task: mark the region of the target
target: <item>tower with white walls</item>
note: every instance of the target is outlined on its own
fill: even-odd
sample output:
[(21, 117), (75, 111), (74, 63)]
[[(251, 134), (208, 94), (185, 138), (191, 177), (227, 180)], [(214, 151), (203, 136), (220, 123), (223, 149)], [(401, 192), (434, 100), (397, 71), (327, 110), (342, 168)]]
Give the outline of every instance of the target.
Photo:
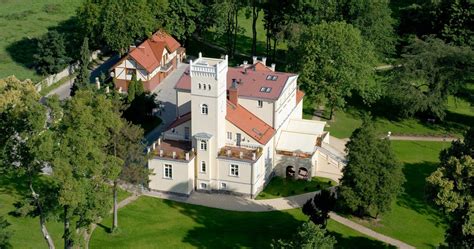
[(226, 86), (228, 66), (228, 60), (227, 55), (224, 59), (206, 58), (199, 52), (199, 58), (190, 62), (190, 68), (189, 72), (191, 80), (191, 119), (193, 120), (191, 128), (193, 139), (193, 145), (196, 149), (196, 175), (198, 187), (202, 189), (205, 185), (207, 189), (216, 188), (216, 183), (213, 183), (211, 179), (217, 179), (217, 161), (216, 157), (218, 150), (225, 145), (226, 125), (226, 111), (227, 103)]

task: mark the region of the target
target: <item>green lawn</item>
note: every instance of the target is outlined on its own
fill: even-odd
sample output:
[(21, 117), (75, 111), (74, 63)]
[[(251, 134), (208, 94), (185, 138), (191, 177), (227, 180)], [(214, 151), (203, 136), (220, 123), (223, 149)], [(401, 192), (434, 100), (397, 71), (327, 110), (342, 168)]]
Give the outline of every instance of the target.
[[(11, 225), (9, 229), (13, 231), (13, 236), (10, 241), (13, 248), (48, 248), (42, 236), (39, 225), (39, 219), (32, 217), (18, 217), (12, 214), (15, 209), (14, 204), (20, 200), (19, 196), (27, 191), (27, 187), (24, 183), (24, 181), (18, 178), (9, 178), (4, 175), (0, 176), (0, 215), (4, 216)], [(62, 232), (63, 234), (63, 224), (53, 217), (47, 224), (48, 229), (55, 243), (57, 248), (63, 247)], [(131, 195), (127, 192), (123, 191), (119, 191), (119, 200), (122, 200)]]
[(381, 217), (380, 221), (369, 221), (352, 218), (356, 221), (367, 226), (372, 229), (383, 234), (396, 238), (412, 245), (418, 248), (434, 248), (444, 241), (444, 233), (445, 227), (441, 213), (426, 200), (424, 191), (425, 187), (425, 178), (431, 174), (437, 167), (438, 155), (441, 150), (449, 146), (449, 143), (433, 142), (399, 141), (392, 141), (392, 146), (400, 161), (403, 161), (403, 171), (407, 181), (403, 186), (404, 190), (400, 196), (392, 204), (391, 211)]
[[(284, 211), (277, 211), (257, 213), (251, 212), (236, 212), (185, 204), (149, 197), (142, 197), (118, 211), (122, 218), (120, 222), (120, 232), (116, 234), (108, 233), (111, 218), (105, 219), (105, 225), (98, 226), (92, 236), (90, 244), (91, 248), (268, 248), (272, 239), (289, 237), (294, 233), (297, 226), (306, 218), (299, 209)], [(337, 239), (340, 246), (337, 248), (383, 248), (385, 244), (368, 238), (331, 220), (328, 228)]]
[[(385, 135), (389, 130), (394, 135), (438, 136), (452, 136), (461, 137), (465, 130), (474, 123), (474, 106), (469, 102), (460, 98), (449, 97), (448, 102), (447, 114), (444, 121), (440, 123), (431, 124), (415, 118), (411, 118), (399, 120), (390, 120), (382, 116), (375, 116), (375, 123), (378, 133)], [(328, 126), (326, 130), (330, 131), (331, 135), (340, 138), (348, 138), (356, 128), (362, 124), (362, 112), (354, 106), (349, 106), (343, 111), (336, 111), (332, 121), (328, 121)], [(313, 111), (311, 104), (307, 100), (304, 104), (304, 118), (311, 119)]]
[(53, 27), (66, 20), (72, 16), (82, 0), (0, 0), (0, 32), (1, 36), (0, 43), (0, 79), (13, 74), (20, 79), (25, 79), (29, 78), (35, 81), (41, 80), (42, 76), (36, 74), (32, 68), (32, 60), (36, 44), (32, 39), (39, 37), (47, 32), (48, 28)]
[(331, 186), (335, 186), (336, 182), (327, 178), (319, 177), (312, 177), (311, 181), (299, 180), (287, 180), (286, 178), (278, 177), (274, 177), (261, 193), (255, 199), (269, 199), (289, 196), (302, 194), (328, 188)]

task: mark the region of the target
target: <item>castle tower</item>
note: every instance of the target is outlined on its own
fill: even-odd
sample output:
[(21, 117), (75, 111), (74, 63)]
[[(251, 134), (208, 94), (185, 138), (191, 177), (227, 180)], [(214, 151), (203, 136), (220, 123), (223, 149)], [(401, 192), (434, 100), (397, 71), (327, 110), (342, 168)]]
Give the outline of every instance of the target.
[(209, 190), (218, 186), (210, 180), (217, 178), (217, 162), (216, 157), (219, 149), (225, 145), (225, 130), (227, 98), (226, 94), (227, 82), (228, 60), (227, 55), (224, 59), (204, 58), (199, 52), (199, 58), (190, 62), (191, 92), (191, 119), (192, 125), (191, 129), (193, 137), (193, 144), (196, 149), (196, 176), (197, 180), (196, 185), (198, 189), (205, 189)]

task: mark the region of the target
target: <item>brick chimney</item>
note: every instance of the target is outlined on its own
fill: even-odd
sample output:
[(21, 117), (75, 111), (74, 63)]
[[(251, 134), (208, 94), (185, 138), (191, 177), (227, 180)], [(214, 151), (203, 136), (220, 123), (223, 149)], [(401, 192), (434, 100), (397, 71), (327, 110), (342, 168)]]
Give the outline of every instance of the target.
[(229, 89), (229, 101), (235, 105), (239, 104), (238, 103), (238, 84), (236, 79), (232, 79), (232, 84), (230, 88)]
[(267, 58), (266, 57), (262, 57), (261, 63), (262, 62), (266, 67), (266, 62)]

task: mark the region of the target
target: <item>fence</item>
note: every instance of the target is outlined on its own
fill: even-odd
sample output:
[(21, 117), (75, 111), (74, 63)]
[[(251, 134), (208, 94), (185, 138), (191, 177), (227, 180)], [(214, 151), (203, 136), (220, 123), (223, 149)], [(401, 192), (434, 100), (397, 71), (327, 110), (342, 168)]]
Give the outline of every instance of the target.
[[(50, 75), (46, 78), (35, 85), (37, 91), (39, 92), (44, 88), (49, 86), (57, 82), (66, 77), (70, 76), (77, 70), (79, 66), (79, 65), (78, 61), (68, 66), (63, 70), (62, 71), (52, 75)], [(96, 60), (101, 52), (100, 50), (96, 50), (91, 53), (90, 61), (95, 60)]]

